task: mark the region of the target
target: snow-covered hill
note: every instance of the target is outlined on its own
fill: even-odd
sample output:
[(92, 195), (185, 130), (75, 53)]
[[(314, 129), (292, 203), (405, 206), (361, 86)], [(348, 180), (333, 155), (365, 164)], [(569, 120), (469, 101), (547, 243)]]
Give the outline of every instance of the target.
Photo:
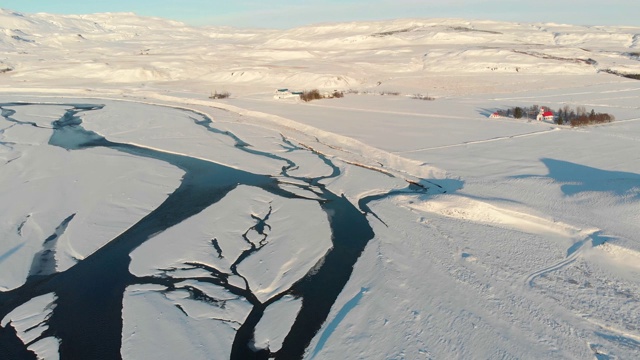
[[(50, 81), (63, 81), (70, 86), (91, 86), (91, 82), (134, 85), (185, 82), (202, 89), (229, 88), (247, 91), (280, 87), (341, 89), (378, 87), (403, 92), (419, 91), (440, 94), (460, 92), (455, 81), (445, 86), (436, 78), (440, 75), (512, 75), (504, 83), (535, 82), (535, 75), (592, 75), (608, 69), (624, 73), (640, 73), (640, 63), (637, 56), (640, 28), (618, 27), (585, 27), (555, 24), (527, 24), (449, 19), (404, 20), (317, 25), (285, 30), (253, 30), (217, 27), (192, 27), (169, 20), (139, 17), (130, 13), (78, 15), (21, 14), (0, 9), (0, 49), (4, 55), (0, 62), (14, 70), (3, 77), (40, 86)], [(479, 78), (466, 79), (481, 89), (486, 87)]]

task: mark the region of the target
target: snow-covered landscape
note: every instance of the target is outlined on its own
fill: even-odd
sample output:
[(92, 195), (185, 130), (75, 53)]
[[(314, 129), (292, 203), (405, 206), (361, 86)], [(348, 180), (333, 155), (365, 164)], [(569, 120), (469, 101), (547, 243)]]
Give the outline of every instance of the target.
[[(0, 328), (0, 358), (15, 359), (589, 359), (640, 359), (640, 80), (640, 27), (518, 23), (455, 19), (415, 19), (313, 25), (285, 30), (187, 26), (179, 22), (124, 13), (81, 15), (24, 14), (0, 8)], [(580, 127), (516, 117), (489, 118), (498, 109), (536, 105), (555, 111), (567, 106), (615, 115), (614, 122)], [(316, 89), (345, 97), (304, 102), (295, 96), (278, 96), (277, 88), (288, 93)], [(230, 97), (212, 100), (212, 94), (225, 92)]]

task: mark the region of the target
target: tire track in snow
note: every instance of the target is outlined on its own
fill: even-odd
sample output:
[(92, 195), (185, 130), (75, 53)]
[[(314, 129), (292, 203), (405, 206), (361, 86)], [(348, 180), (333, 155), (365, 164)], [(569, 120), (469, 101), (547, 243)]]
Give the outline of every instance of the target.
[(395, 154), (402, 154), (413, 153), (432, 150), (456, 147), (486, 143), (500, 141), (518, 138), (540, 135), (558, 131), (561, 129), (556, 127), (551, 129), (529, 133), (517, 135), (513, 135), (493, 138), (484, 140), (471, 141), (455, 144), (446, 145), (434, 147), (418, 149), (404, 151), (392, 152)]
[(402, 115), (422, 117), (433, 118), (458, 119), (464, 120), (468, 120), (470, 118), (467, 116), (458, 116), (439, 114), (418, 113), (412, 112), (390, 111), (386, 110), (368, 109), (362, 108), (344, 107), (328, 105), (314, 104), (307, 104), (307, 106), (335, 109), (339, 110), (348, 111), (366, 112), (373, 113), (389, 114), (394, 115)]
[(480, 201), (456, 195), (452, 195), (438, 199), (431, 199), (424, 203), (409, 202), (408, 199), (401, 200), (406, 207), (424, 212), (432, 213), (464, 221), (468, 221), (537, 235), (554, 236), (576, 240), (567, 250), (567, 256), (562, 260), (527, 275), (523, 282), (531, 288), (535, 279), (543, 275), (560, 269), (571, 264), (584, 252), (595, 247), (606, 243), (612, 237), (602, 234), (602, 230), (594, 228), (583, 230), (571, 225), (544, 218), (530, 213), (498, 206), (484, 201)]
[(633, 92), (640, 91), (640, 88), (636, 87), (632, 87), (632, 88), (612, 90), (596, 91), (587, 91), (569, 92), (556, 94), (542, 95), (519, 96), (509, 97), (497, 97), (488, 99), (488, 100), (499, 101), (526, 100), (532, 99), (533, 100), (543, 98), (557, 98), (569, 96), (584, 95), (594, 95), (599, 94), (612, 93)]
[(527, 285), (532, 288), (534, 286), (533, 283), (535, 279), (543, 275), (560, 269), (574, 262), (581, 253), (577, 251), (565, 258), (565, 259), (550, 266), (537, 271), (533, 273), (526, 277), (525, 281), (525, 285)]
[(600, 124), (603, 126), (613, 126), (617, 124), (640, 121), (640, 118), (631, 118), (633, 119), (617, 120), (607, 124)]
[[(305, 106), (325, 108), (330, 109), (334, 109), (346, 111), (364, 112), (373, 113), (377, 113), (395, 115), (401, 115), (422, 117), (435, 118), (458, 119), (466, 120), (470, 117), (439, 114), (434, 114), (414, 112), (393, 111), (389, 110), (369, 109), (365, 108), (343, 107), (339, 106), (322, 104), (314, 103), (306, 103)], [(273, 100), (269, 99), (246, 97), (247, 100), (263, 102), (270, 102)], [(282, 104), (288, 105), (293, 103), (282, 102)]]
[(597, 229), (591, 231), (583, 240), (575, 242), (567, 251), (567, 257), (563, 260), (552, 265), (534, 272), (527, 276), (525, 280), (525, 284), (532, 288), (535, 279), (543, 275), (560, 269), (572, 263), (584, 252), (606, 243), (611, 236), (603, 235), (601, 230)]

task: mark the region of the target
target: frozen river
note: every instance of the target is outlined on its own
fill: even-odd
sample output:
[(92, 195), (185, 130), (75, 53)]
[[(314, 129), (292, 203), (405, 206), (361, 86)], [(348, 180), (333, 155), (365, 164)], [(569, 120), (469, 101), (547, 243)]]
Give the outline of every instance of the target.
[[(331, 246), (318, 261), (290, 286), (266, 298), (259, 298), (239, 267), (249, 257), (274, 255), (260, 252), (271, 240), (270, 210), (264, 217), (252, 216), (255, 224), (243, 234), (238, 234), (238, 239), (245, 242), (244, 247), (228, 268), (187, 260), (186, 266), (206, 271), (210, 276), (197, 275), (189, 279), (216, 286), (250, 303), (250, 313), (238, 327), (232, 346), (230, 359), (271, 358), (300, 359), (327, 317), (332, 305), (350, 277), (353, 267), (367, 244), (375, 235), (367, 218), (368, 200), (361, 201), (358, 207), (342, 196), (329, 191), (321, 181), (340, 176), (341, 169), (320, 153), (313, 153), (331, 170), (328, 175), (309, 177), (290, 175), (289, 171), (300, 166), (283, 156), (255, 149), (231, 132), (217, 129), (209, 118), (199, 113), (189, 114), (194, 124), (216, 134), (232, 139), (236, 148), (252, 155), (283, 162), (281, 173), (270, 176), (237, 169), (211, 161), (136, 145), (112, 141), (83, 127), (81, 114), (105, 108), (102, 104), (49, 104), (67, 109), (60, 118), (51, 123), (53, 131), (48, 144), (71, 151), (80, 151), (100, 147), (112, 149), (142, 159), (153, 159), (167, 163), (184, 171), (180, 184), (159, 206), (109, 242), (65, 271), (56, 272), (56, 243), (76, 214), (68, 216), (44, 243), (34, 258), (28, 278), (23, 285), (0, 294), (0, 318), (4, 317), (17, 307), (36, 297), (53, 293), (56, 298), (51, 315), (43, 322), (47, 327), (38, 338), (55, 337), (60, 341), (60, 359), (112, 359), (121, 357), (123, 318), (122, 310), (124, 294), (128, 286), (144, 284), (160, 285), (167, 289), (174, 289), (190, 278), (166, 276), (136, 276), (130, 272), (131, 253), (147, 241), (215, 204), (240, 186), (256, 187), (285, 200), (300, 199), (316, 204), (328, 222)], [(267, 309), (286, 296), (301, 300), (301, 305), (293, 323), (279, 349), (256, 348), (254, 336), (256, 327)], [(42, 127), (37, 123), (21, 119), (14, 109), (26, 110), (32, 103), (0, 103), (4, 119), (16, 126)], [(12, 358), (36, 358), (11, 344), (19, 343), (15, 334), (6, 329), (0, 340), (7, 349), (15, 349)], [(209, 251), (221, 258), (227, 255), (214, 237)], [(213, 304), (221, 300), (200, 292), (197, 301)], [(282, 145), (291, 151), (311, 151), (297, 146), (283, 138)], [(320, 221), (311, 217), (304, 217), (301, 227)], [(284, 187), (283, 183), (309, 194), (301, 195)], [(378, 200), (387, 195), (378, 195), (370, 200)], [(240, 282), (229, 281), (230, 277), (240, 278)], [(258, 236), (247, 236), (250, 230)], [(425, 190), (414, 186), (415, 191)]]

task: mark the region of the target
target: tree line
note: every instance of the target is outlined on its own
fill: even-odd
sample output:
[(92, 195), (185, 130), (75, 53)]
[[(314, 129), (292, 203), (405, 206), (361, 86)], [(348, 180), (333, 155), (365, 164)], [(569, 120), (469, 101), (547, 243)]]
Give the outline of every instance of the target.
[(566, 105), (556, 111), (556, 115), (554, 118), (554, 122), (560, 125), (567, 124), (571, 125), (572, 127), (579, 126), (583, 126), (593, 124), (610, 123), (616, 119), (613, 115), (606, 113), (596, 113), (593, 108), (589, 113), (584, 106), (579, 106), (574, 109)]
[[(615, 118), (612, 114), (595, 112), (593, 108), (589, 113), (584, 106), (578, 106), (575, 108), (565, 105), (557, 110), (554, 115), (554, 123), (561, 125), (567, 124), (573, 127), (578, 126), (583, 126), (593, 124), (609, 123), (615, 120)], [(518, 106), (506, 109), (500, 109), (496, 111), (497, 114), (504, 117), (512, 117), (518, 119), (524, 118), (527, 119), (535, 119), (540, 112), (541, 109), (547, 109), (551, 111), (549, 107), (544, 106), (532, 105), (533, 106), (523, 107)]]

